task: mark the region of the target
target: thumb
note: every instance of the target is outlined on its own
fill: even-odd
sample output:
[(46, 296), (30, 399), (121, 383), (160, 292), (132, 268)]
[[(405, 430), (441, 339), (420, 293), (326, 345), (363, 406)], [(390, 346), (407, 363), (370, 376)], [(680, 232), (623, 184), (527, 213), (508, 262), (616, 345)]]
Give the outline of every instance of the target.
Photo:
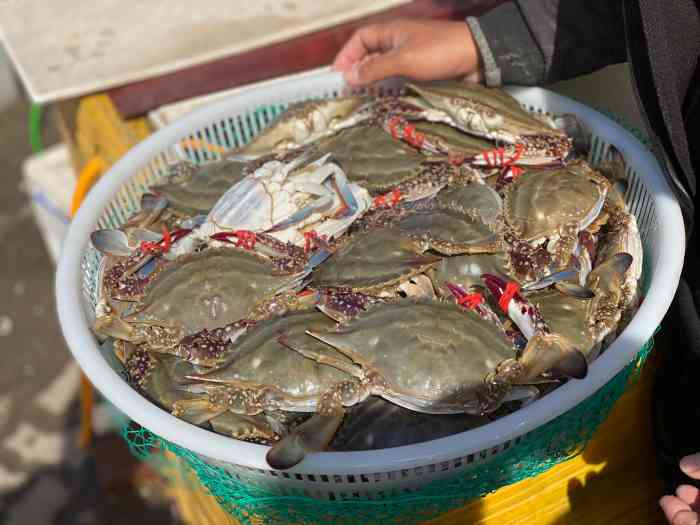
[(700, 452), (695, 454), (689, 455), (682, 458), (679, 465), (681, 470), (687, 475), (692, 478), (696, 479), (700, 479)]
[(356, 85), (366, 85), (389, 77), (406, 74), (402, 52), (392, 51), (385, 53), (376, 53), (368, 56), (354, 65), (346, 75), (346, 80), (349, 84)]

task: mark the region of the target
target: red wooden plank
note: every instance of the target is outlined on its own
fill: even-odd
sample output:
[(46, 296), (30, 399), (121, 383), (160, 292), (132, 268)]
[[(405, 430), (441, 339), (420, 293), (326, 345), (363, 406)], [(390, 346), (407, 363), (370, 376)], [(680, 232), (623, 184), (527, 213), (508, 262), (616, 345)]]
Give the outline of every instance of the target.
[(470, 14), (479, 14), (502, 2), (503, 0), (418, 0), (387, 11), (293, 39), (240, 54), (108, 90), (118, 110), (125, 119), (143, 114), (162, 105), (279, 76), (298, 72), (330, 64), (338, 51), (356, 29), (368, 23), (393, 20), (401, 17), (441, 19), (458, 19)]

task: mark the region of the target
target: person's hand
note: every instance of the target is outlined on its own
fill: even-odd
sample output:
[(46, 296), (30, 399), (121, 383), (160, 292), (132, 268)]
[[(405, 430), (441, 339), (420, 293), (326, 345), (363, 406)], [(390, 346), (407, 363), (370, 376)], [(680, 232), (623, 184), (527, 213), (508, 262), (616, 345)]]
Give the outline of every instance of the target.
[(371, 25), (361, 28), (353, 35), (339, 52), (333, 63), (333, 69), (342, 72), (347, 83), (354, 86), (365, 85), (391, 76), (405, 76), (417, 80), (436, 80), (466, 76), (468, 81), (481, 82), (481, 61), (477, 46), (466, 23), (462, 21), (400, 20), (393, 22)]
[[(675, 496), (665, 496), (661, 498), (660, 504), (668, 521), (672, 525), (700, 525), (700, 490), (690, 485), (681, 485), (677, 488)], [(694, 479), (700, 479), (700, 453), (698, 453), (682, 458), (679, 465), (681, 469), (685, 474)]]

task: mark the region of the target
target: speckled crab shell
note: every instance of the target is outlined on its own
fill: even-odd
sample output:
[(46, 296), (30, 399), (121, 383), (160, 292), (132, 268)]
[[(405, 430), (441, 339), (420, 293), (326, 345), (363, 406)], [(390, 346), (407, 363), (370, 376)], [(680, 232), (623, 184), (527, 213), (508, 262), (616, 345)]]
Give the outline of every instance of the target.
[(267, 444), (278, 440), (280, 433), (286, 432), (283, 426), (287, 421), (283, 414), (274, 414), (274, 418), (280, 420), (277, 424), (265, 415), (253, 415), (249, 416), (236, 414), (227, 411), (222, 407), (209, 407), (200, 394), (194, 394), (177, 387), (177, 383), (186, 383), (186, 374), (192, 374), (195, 370), (192, 366), (171, 356), (156, 356), (140, 348), (129, 356), (125, 364), (128, 379), (134, 386), (163, 409), (171, 412), (179, 401), (205, 405), (209, 410), (192, 410), (183, 412), (180, 417), (195, 425), (204, 425), (208, 422), (215, 432), (248, 441)]
[(348, 324), (334, 332), (313, 333), (325, 342), (341, 351), (357, 363), (361, 363), (366, 372), (377, 377), (374, 393), (400, 406), (421, 412), (434, 414), (467, 413), (484, 413), (483, 398), (492, 397), (489, 408), (496, 408), (504, 392), (503, 386), (490, 385), (487, 380), (500, 364), (515, 357), (513, 346), (503, 337), (503, 333), (495, 323), (484, 319), (474, 312), (462, 310), (454, 304), (445, 303), (404, 301), (399, 303), (376, 305), (362, 313)]
[(585, 228), (597, 217), (603, 207), (609, 182), (584, 163), (575, 162), (562, 169), (530, 171), (526, 172), (504, 190), (504, 217), (506, 222), (518, 238), (527, 241), (534, 241), (561, 234), (566, 227), (574, 227), (576, 233)]
[(124, 365), (128, 381), (160, 406), (169, 411), (176, 401), (195, 398), (195, 396), (179, 389), (175, 388), (176, 384), (186, 381), (185, 376), (195, 371), (193, 366), (172, 356), (154, 355), (142, 347), (137, 347), (126, 359)]
[(323, 100), (313, 100), (292, 104), (249, 143), (226, 155), (227, 158), (250, 159), (269, 154), (280, 153), (298, 148), (334, 134), (341, 130), (366, 120), (372, 116), (370, 109), (371, 105), (366, 97), (347, 96), (335, 99)]
[(562, 132), (550, 126), (526, 112), (514, 98), (501, 89), (488, 88), (475, 84), (468, 84), (456, 81), (436, 81), (427, 83), (408, 83), (407, 89), (416, 93), (432, 107), (446, 114), (451, 120), (450, 124), (468, 133), (493, 140), (497, 140), (509, 143), (521, 143), (534, 139), (541, 138), (550, 144), (543, 144), (544, 149), (562, 150), (548, 152), (549, 156), (565, 158), (571, 148), (570, 142)]
[(206, 215), (226, 191), (232, 186), (244, 178), (247, 163), (229, 159), (225, 159), (196, 165), (186, 161), (178, 164), (171, 169), (167, 182), (151, 187), (152, 191), (167, 198), (170, 209), (182, 215), (191, 216), (199, 214)]
[(385, 193), (393, 188), (414, 178), (421, 173), (424, 156), (409, 146), (395, 139), (378, 127), (361, 125), (345, 130), (325, 144), (319, 146), (320, 151), (333, 153), (331, 159), (342, 168), (349, 180), (358, 183), (373, 194)]
[(173, 326), (182, 329), (183, 336), (195, 333), (203, 329), (212, 329), (233, 323), (244, 318), (253, 318), (256, 310), (282, 292), (294, 289), (300, 285), (305, 273), (283, 276), (273, 275), (273, 265), (267, 260), (245, 250), (234, 248), (218, 248), (182, 256), (163, 268), (144, 290), (143, 296), (130, 315), (124, 318), (126, 322)]
[(449, 255), (472, 253), (492, 253), (501, 249), (501, 243), (494, 226), (483, 222), (478, 212), (474, 213), (457, 204), (453, 204), (419, 211), (408, 214), (397, 223), (396, 228), (419, 243), (423, 251), (432, 249), (442, 254)]
[(402, 235), (398, 230), (391, 228), (381, 228), (356, 234), (350, 238), (330, 257), (313, 271), (311, 283), (316, 288), (344, 288), (354, 292), (360, 292), (372, 295), (380, 293), (426, 270), (441, 260), (439, 257), (419, 254), (420, 249), (414, 241)]
[(474, 287), (483, 288), (484, 286), (481, 276), (485, 274), (507, 275), (507, 256), (501, 252), (491, 254), (478, 254), (447, 257), (427, 272), (441, 296), (446, 297), (453, 297), (450, 291), (446, 286), (446, 282), (458, 285), (467, 290)]
[[(350, 361), (335, 350), (305, 334), (307, 330), (333, 330), (336, 323), (322, 313), (315, 310), (294, 313), (260, 322), (243, 336), (236, 346), (235, 355), (226, 366), (219, 367), (211, 372), (197, 376), (211, 384), (225, 384), (271, 385), (286, 395), (296, 397), (317, 395), (332, 386), (348, 378), (346, 374), (334, 367), (319, 363), (285, 346), (301, 347), (346, 362)], [(288, 408), (281, 402), (279, 409)], [(308, 410), (313, 411), (313, 400), (312, 405)]]
[(445, 189), (438, 194), (434, 201), (437, 206), (442, 207), (448, 207), (459, 206), (471, 214), (478, 217), (484, 224), (495, 224), (502, 218), (503, 210), (503, 201), (499, 194), (492, 188), (484, 184), (473, 183), (466, 185), (457, 185)]

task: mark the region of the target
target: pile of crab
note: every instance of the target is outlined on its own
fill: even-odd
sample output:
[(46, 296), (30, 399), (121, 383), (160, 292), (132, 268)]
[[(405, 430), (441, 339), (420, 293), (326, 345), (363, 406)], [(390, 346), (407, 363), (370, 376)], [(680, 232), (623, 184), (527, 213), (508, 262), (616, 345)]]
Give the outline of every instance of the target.
[(272, 468), (289, 468), (314, 451), (370, 449), (402, 445), (465, 431), (521, 407), (566, 381), (584, 379), (588, 366), (616, 336), (638, 307), (642, 254), (635, 218), (624, 205), (625, 161), (615, 150), (596, 169), (586, 162), (589, 133), (575, 117), (529, 114), (507, 92), (451, 82), (409, 85), (401, 96), (355, 97), (307, 102), (291, 107), (251, 142), (214, 162), (198, 165), (185, 162), (172, 166), (162, 182), (142, 198), (140, 211), (118, 229), (94, 231), (92, 244), (103, 254), (95, 331), (110, 354), (120, 360), (132, 385), (155, 403), (188, 422), (234, 438), (272, 445), (266, 458)]

